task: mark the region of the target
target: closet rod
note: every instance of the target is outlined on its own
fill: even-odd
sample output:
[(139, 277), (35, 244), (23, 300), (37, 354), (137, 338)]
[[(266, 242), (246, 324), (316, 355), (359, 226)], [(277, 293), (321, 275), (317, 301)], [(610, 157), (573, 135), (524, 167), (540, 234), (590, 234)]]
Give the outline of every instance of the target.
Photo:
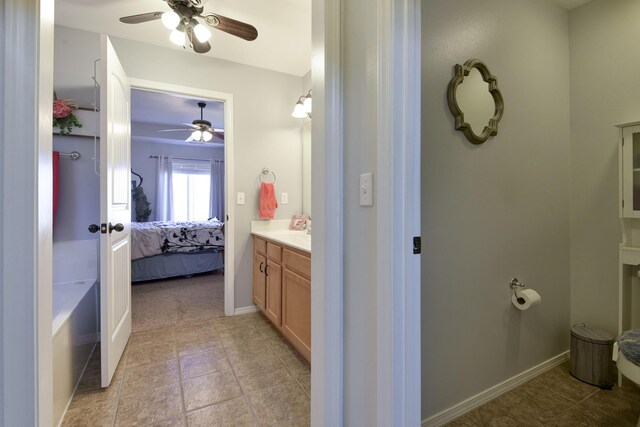
[[(212, 159), (203, 159), (187, 158), (177, 157), (173, 157), (173, 159), (180, 160), (199, 161), (211, 161)], [(149, 158), (157, 159), (160, 156), (156, 155), (150, 155)], [(216, 159), (214, 159), (212, 160), (216, 162), (224, 162), (224, 160)]]

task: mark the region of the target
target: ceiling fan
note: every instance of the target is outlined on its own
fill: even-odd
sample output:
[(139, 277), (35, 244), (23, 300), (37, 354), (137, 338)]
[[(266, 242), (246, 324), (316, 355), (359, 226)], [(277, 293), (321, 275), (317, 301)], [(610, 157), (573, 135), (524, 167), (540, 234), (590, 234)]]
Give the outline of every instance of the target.
[(172, 31), (170, 37), (171, 41), (180, 46), (186, 46), (187, 42), (196, 53), (206, 53), (212, 48), (208, 40), (211, 34), (207, 27), (199, 22), (196, 18), (200, 18), (209, 26), (248, 41), (256, 40), (258, 34), (257, 29), (252, 25), (213, 13), (203, 14), (204, 8), (202, 0), (164, 0), (172, 10), (167, 12), (158, 11), (128, 16), (119, 18), (122, 23), (135, 24), (161, 19), (163, 24)]
[(206, 106), (206, 102), (198, 102), (198, 106), (201, 110), (201, 118), (194, 120), (191, 124), (187, 123), (183, 123), (184, 125), (189, 126), (188, 128), (172, 129), (161, 130), (158, 132), (190, 131), (191, 135), (184, 141), (186, 142), (205, 143), (210, 141), (214, 136), (224, 141), (224, 129), (211, 128), (211, 122), (203, 119), (203, 111)]

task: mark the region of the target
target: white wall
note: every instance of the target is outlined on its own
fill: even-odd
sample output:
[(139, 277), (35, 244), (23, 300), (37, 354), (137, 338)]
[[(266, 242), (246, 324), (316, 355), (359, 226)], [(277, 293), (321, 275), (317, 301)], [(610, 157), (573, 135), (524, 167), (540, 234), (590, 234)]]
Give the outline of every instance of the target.
[[(569, 61), (568, 13), (550, 2), (533, 0), (433, 0), (422, 3), (422, 108), (422, 229), (423, 243), (422, 268), (422, 412), (425, 419), (569, 349), (570, 248), (569, 203), (570, 193)], [(455, 127), (446, 102), (446, 88), (453, 75), (453, 66), (472, 58), (482, 59), (497, 78), (506, 106), (498, 135), (479, 146), (472, 145)], [(515, 276), (542, 295), (543, 303), (525, 313), (512, 307), (509, 280)]]
[[(112, 42), (128, 77), (205, 89), (234, 94), (234, 105), (235, 191), (246, 193), (246, 205), (236, 206), (235, 221), (236, 262), (235, 269), (236, 286), (235, 301), (236, 308), (252, 305), (251, 281), (252, 247), (250, 236), (250, 220), (258, 219), (259, 175), (263, 167), (271, 168), (277, 175), (276, 190), (279, 201), (281, 192), (289, 192), (289, 205), (279, 205), (275, 219), (286, 219), (301, 212), (302, 203), (300, 122), (289, 115), (300, 94), (303, 78), (198, 55), (191, 52), (182, 52), (122, 39), (112, 38)], [(92, 74), (95, 44), (86, 40), (98, 38), (97, 34), (57, 26), (57, 42), (64, 40), (68, 49), (73, 49), (76, 57), (83, 56), (90, 64)], [(77, 74), (76, 70), (68, 69), (68, 73)]]
[[(144, 180), (142, 186), (146, 195), (152, 211), (149, 220), (156, 220), (155, 216), (157, 212), (155, 201), (156, 197), (156, 184), (157, 164), (158, 160), (149, 156), (161, 155), (205, 160), (212, 159), (217, 159), (224, 160), (224, 148), (220, 147), (185, 146), (181, 145), (161, 143), (156, 143), (148, 141), (140, 141), (133, 137), (132, 142), (131, 159), (132, 169), (143, 177)], [(132, 212), (133, 218), (135, 218), (135, 212)]]
[(637, 71), (640, 67), (640, 2), (633, 0), (594, 0), (570, 13), (571, 73), (571, 156), (572, 160), (571, 275), (571, 321), (586, 323), (617, 333), (618, 248), (621, 238), (618, 216), (618, 168), (617, 149), (618, 131), (613, 125), (640, 120), (640, 104), (638, 100), (640, 85)]

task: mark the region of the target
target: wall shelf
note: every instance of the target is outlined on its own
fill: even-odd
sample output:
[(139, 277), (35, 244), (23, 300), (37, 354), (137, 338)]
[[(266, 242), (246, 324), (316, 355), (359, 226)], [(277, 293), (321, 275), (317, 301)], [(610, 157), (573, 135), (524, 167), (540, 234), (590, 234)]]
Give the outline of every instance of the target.
[[(83, 126), (80, 128), (73, 128), (71, 134), (65, 136), (75, 136), (92, 137), (96, 136), (99, 137), (100, 128), (99, 123), (99, 113), (100, 112), (88, 109), (79, 109), (73, 112)], [(58, 127), (53, 127), (53, 134), (60, 134), (60, 131)]]

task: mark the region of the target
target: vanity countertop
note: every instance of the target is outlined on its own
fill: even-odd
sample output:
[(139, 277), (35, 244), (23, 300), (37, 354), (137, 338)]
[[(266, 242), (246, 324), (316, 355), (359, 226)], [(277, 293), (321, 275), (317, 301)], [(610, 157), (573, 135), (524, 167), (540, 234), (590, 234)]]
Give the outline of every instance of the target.
[(251, 221), (251, 233), (256, 236), (271, 240), (277, 243), (283, 244), (308, 253), (311, 253), (311, 235), (304, 231), (288, 230), (289, 220), (281, 221), (272, 221), (268, 222), (262, 221)]

